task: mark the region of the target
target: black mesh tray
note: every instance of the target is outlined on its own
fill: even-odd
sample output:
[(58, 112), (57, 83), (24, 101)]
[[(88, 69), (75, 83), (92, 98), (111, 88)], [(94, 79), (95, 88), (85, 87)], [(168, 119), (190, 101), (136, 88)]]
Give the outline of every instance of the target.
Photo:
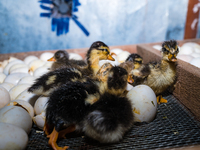
[[(103, 145), (86, 137), (82, 134), (78, 134), (74, 133), (68, 135), (66, 139), (59, 139), (57, 142), (59, 146), (67, 146), (71, 147), (68, 149), (82, 149), (80, 150), (90, 149), (95, 150), (100, 149), (104, 150), (105, 149), (125, 149), (123, 150), (132, 149), (149, 149), (172, 148), (183, 147), (187, 146), (198, 145), (200, 144), (200, 123), (194, 119), (192, 115), (173, 97), (174, 96), (169, 94), (163, 97), (168, 100), (168, 103), (158, 105), (157, 114), (155, 120), (150, 123), (141, 125), (134, 125), (130, 131), (124, 136), (123, 140), (117, 143), (113, 144)], [(34, 124), (29, 137), (29, 142), (26, 150), (33, 150), (52, 149), (48, 145), (48, 140), (42, 132), (37, 132), (40, 131)]]

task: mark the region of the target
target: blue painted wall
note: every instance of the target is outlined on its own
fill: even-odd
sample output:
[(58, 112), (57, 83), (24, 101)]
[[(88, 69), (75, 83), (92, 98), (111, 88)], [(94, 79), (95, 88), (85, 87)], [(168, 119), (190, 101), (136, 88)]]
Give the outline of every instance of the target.
[(45, 50), (61, 49), (78, 48), (89, 47), (91, 43), (97, 40), (102, 40), (108, 45), (122, 45), (162, 41), (169, 39), (174, 39), (181, 40), (183, 39), (186, 17), (188, 0), (164, 0), (160, 1), (156, 0), (79, 0), (82, 5), (78, 7), (79, 11), (75, 13), (79, 18), (78, 19), (91, 34), (87, 37), (71, 19), (70, 22), (69, 33), (61, 36), (56, 36), (56, 33), (51, 31), (51, 19), (40, 17), (40, 13), (45, 11), (40, 8), (37, 0), (0, 0), (0, 53), (8, 53)]

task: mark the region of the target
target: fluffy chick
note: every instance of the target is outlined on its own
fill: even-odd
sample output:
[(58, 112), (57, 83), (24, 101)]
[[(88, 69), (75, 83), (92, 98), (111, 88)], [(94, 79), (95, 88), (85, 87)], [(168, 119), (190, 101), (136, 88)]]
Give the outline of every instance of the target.
[(54, 61), (54, 62), (51, 67), (50, 69), (51, 71), (59, 68), (68, 67), (73, 67), (75, 65), (81, 66), (85, 66), (87, 65), (85, 61), (81, 60), (75, 60), (73, 59), (69, 60), (69, 55), (67, 51), (63, 50), (58, 50), (54, 55), (53, 57), (48, 60), (49, 61)]
[(91, 110), (87, 116), (85, 118), (83, 122), (83, 130), (87, 136), (88, 136), (102, 143), (110, 143), (117, 142), (122, 139), (125, 132), (129, 130), (131, 128), (133, 121), (133, 115), (131, 102), (125, 97), (121, 96), (124, 92), (126, 90), (128, 74), (126, 70), (120, 67), (117, 66), (110, 69), (107, 81), (107, 90), (100, 96), (99, 100), (92, 105), (91, 106)]

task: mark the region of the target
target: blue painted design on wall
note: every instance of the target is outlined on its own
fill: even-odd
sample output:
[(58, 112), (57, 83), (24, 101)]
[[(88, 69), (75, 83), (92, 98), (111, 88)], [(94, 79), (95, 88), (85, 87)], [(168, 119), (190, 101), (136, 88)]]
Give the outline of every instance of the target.
[[(51, 12), (45, 13), (41, 13), (40, 15), (41, 17), (45, 17), (52, 18), (52, 23), (51, 21), (52, 27), (52, 31), (56, 31), (57, 36), (68, 33), (69, 29), (69, 24), (70, 18), (74, 21), (79, 28), (84, 32), (86, 36), (89, 36), (89, 33), (85, 27), (78, 21), (78, 17), (74, 14), (73, 13), (78, 11), (78, 9), (77, 7), (81, 5), (78, 0), (40, 0), (39, 2), (41, 3), (40, 7), (45, 10), (46, 10)], [(50, 6), (46, 6), (43, 4), (50, 4)], [(53, 7), (50, 7), (51, 6)]]

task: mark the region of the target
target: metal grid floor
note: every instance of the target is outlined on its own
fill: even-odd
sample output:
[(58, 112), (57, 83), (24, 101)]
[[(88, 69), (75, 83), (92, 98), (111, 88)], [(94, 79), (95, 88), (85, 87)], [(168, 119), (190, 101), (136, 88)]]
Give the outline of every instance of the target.
[[(69, 135), (66, 139), (61, 139), (57, 141), (59, 146), (64, 146), (66, 145), (70, 147), (69, 149), (79, 149), (83, 150), (88, 149), (96, 150), (115, 149), (125, 149), (123, 150), (132, 149), (152, 149), (169, 148), (186, 147), (184, 146), (199, 145), (200, 143), (200, 123), (193, 118), (190, 114), (172, 95), (164, 96), (168, 101), (168, 103), (158, 105), (157, 114), (155, 119), (151, 123), (140, 125), (134, 125), (130, 131), (124, 136), (123, 140), (118, 143), (112, 144), (103, 145), (86, 137), (83, 135), (73, 133)], [(43, 132), (37, 132), (38, 130), (34, 125), (29, 136), (29, 142), (26, 150), (41, 150), (52, 149), (48, 145), (48, 139), (44, 136)]]

